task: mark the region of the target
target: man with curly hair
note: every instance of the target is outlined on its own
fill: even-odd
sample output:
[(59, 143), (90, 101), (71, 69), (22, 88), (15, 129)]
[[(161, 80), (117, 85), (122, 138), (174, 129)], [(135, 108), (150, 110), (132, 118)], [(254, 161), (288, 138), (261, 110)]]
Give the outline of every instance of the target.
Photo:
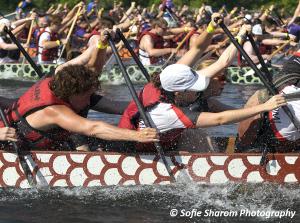
[(64, 141), (68, 140), (71, 135), (75, 133), (107, 140), (133, 141), (146, 142), (158, 141), (156, 131), (148, 128), (143, 131), (136, 131), (121, 129), (101, 121), (92, 121), (80, 116), (80, 113), (88, 107), (100, 85), (97, 74), (82, 65), (74, 65), (66, 67), (60, 71), (53, 77), (43, 79), (27, 90), (7, 111), (7, 117), (11, 125), (17, 129), (17, 135), (21, 143), (21, 148), (28, 149), (61, 149)]

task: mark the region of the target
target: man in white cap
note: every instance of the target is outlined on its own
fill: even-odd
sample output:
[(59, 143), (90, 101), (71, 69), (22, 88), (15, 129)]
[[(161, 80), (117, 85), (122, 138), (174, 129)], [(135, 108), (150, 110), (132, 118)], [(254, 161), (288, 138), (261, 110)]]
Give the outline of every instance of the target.
[[(274, 39), (278, 37), (283, 38), (289, 37), (287, 38), (294, 38), (293, 36), (286, 33), (274, 32), (270, 33), (270, 34), (265, 32), (263, 27), (260, 23), (256, 24), (252, 27), (252, 34), (260, 53), (262, 56), (264, 60), (272, 60), (271, 56), (273, 48), (273, 46), (284, 44), (287, 41), (283, 39)], [(251, 41), (245, 41), (243, 47), (246, 52), (255, 64), (259, 64), (259, 60), (250, 42)], [(238, 57), (238, 62), (240, 66), (246, 65), (247, 64), (240, 54)], [(291, 43), (291, 45), (296, 45), (293, 43)], [(257, 22), (260, 20), (256, 20)]]
[[(187, 106), (196, 100), (198, 93), (206, 89), (209, 83), (210, 78), (214, 77), (223, 69), (231, 63), (237, 51), (232, 43), (223, 53), (217, 62), (199, 71), (195, 71), (190, 67), (193, 63), (193, 58), (197, 56), (196, 50), (192, 48), (176, 63), (167, 67), (159, 74), (153, 76), (152, 82), (146, 85), (140, 94), (139, 97), (149, 115), (160, 134), (160, 142), (165, 149), (175, 149), (182, 130), (189, 128), (201, 128), (237, 122), (257, 114), (263, 111), (267, 111), (275, 107), (281, 106), (286, 103), (282, 96), (275, 96), (263, 105), (245, 109), (232, 110), (218, 113), (190, 111)], [(145, 128), (144, 122), (140, 118), (137, 108), (133, 100), (124, 112), (118, 127), (132, 129), (141, 129)], [(139, 144), (137, 148), (144, 150), (154, 150), (153, 144)], [(245, 33), (249, 28), (249, 26), (244, 26), (239, 34), (237, 38), (241, 41)]]

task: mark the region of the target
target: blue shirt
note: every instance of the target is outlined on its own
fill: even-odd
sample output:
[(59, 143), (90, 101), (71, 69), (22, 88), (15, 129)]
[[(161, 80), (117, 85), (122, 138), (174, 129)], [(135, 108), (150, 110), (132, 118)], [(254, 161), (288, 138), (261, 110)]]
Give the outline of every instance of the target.
[(293, 35), (299, 38), (300, 36), (300, 25), (299, 25), (292, 23), (288, 28), (288, 32)]
[(92, 1), (87, 5), (87, 13), (88, 13), (93, 9), (96, 4)]
[(23, 1), (19, 3), (17, 8), (15, 9), (17, 10), (22, 9), (23, 10), (33, 5), (31, 4), (33, 3), (25, 2), (27, 1)]

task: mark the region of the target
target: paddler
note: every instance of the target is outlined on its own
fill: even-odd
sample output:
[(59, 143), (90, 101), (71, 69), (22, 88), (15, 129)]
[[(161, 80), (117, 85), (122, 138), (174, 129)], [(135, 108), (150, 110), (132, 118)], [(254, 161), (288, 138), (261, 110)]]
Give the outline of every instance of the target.
[[(170, 65), (163, 70), (159, 75), (154, 76), (152, 82), (146, 85), (140, 94), (142, 101), (160, 134), (161, 144), (167, 149), (175, 149), (176, 145), (181, 132), (185, 129), (190, 128), (202, 128), (237, 122), (262, 112), (271, 110), (278, 107), (286, 104), (285, 98), (279, 95), (273, 97), (268, 101), (261, 105), (245, 109), (230, 110), (218, 113), (204, 112), (192, 112), (186, 107), (191, 103), (195, 101), (198, 96), (198, 93), (205, 90), (209, 84), (209, 80), (218, 74), (222, 70), (231, 63), (237, 51), (233, 44), (230, 45), (216, 62), (206, 68), (199, 71), (195, 71), (190, 67), (195, 58), (201, 52), (200, 45), (208, 42), (199, 41), (206, 39), (205, 36), (212, 36), (213, 30), (217, 28), (216, 19), (221, 16), (214, 14), (206, 32), (201, 34), (198, 38), (199, 42), (184, 55), (176, 64)], [(135, 103), (131, 102), (123, 115), (119, 124), (119, 127), (130, 129), (136, 129), (140, 130), (145, 127), (143, 122), (140, 118)], [(251, 26), (245, 24), (242, 28), (237, 37), (240, 42), (244, 41), (246, 32), (251, 30)], [(143, 144), (139, 145), (141, 150), (154, 150), (153, 144)]]
[(38, 40), (38, 63), (41, 64), (47, 64), (55, 62), (55, 61), (58, 57), (59, 49), (60, 46), (66, 43), (66, 40), (64, 39), (59, 38), (59, 37), (58, 33), (61, 27), (61, 22), (62, 22), (61, 18), (52, 16), (50, 19), (50, 26), (46, 28), (39, 33)]
[(148, 142), (158, 141), (156, 130), (147, 128), (142, 131), (125, 130), (106, 123), (102, 121), (92, 121), (80, 116), (81, 112), (90, 105), (92, 96), (99, 88), (100, 84), (98, 80), (98, 75), (87, 68), (83, 66), (75, 66), (66, 67), (58, 72), (54, 77), (43, 79), (27, 90), (7, 111), (7, 117), (11, 126), (17, 128), (17, 135), (23, 149), (61, 149), (64, 142), (68, 140), (72, 133), (76, 133), (97, 138), (108, 140)]
[[(258, 151), (265, 147), (277, 152), (289, 152), (299, 150), (300, 142), (300, 133), (285, 113), (281, 107), (273, 110), (256, 115), (239, 123), (238, 130), (237, 152)], [(283, 93), (288, 94), (300, 92), (300, 57), (296, 56), (292, 56), (288, 61), (284, 63), (282, 71), (276, 75), (273, 81), (278, 90)], [(258, 105), (263, 103), (270, 98), (268, 91), (265, 89), (256, 92), (249, 98), (244, 108), (246, 108)], [(299, 120), (300, 110), (300, 95), (292, 100), (287, 102), (287, 104), (294, 117)]]
[(139, 45), (139, 57), (143, 65), (147, 65), (162, 64), (163, 62), (163, 56), (170, 55), (168, 54), (176, 53), (176, 48), (165, 48), (164, 45), (164, 41), (163, 36), (166, 31), (168, 27), (168, 25), (166, 21), (162, 18), (157, 18), (159, 19), (154, 19), (151, 23), (151, 29), (149, 30), (144, 31), (139, 37), (138, 41)]

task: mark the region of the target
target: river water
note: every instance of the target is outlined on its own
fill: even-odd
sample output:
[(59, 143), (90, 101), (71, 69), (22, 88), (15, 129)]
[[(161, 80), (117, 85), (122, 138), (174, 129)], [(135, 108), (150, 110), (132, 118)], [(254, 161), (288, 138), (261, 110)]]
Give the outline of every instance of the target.
[[(296, 185), (282, 185), (266, 183), (262, 184), (238, 184), (208, 185), (189, 182), (183, 180), (172, 185), (138, 186), (121, 186), (94, 188), (85, 188), (57, 189), (43, 188), (26, 190), (12, 189), (0, 189), (0, 223), (47, 222), (95, 222), (99, 223), (122, 222), (137, 223), (144, 222), (149, 223), (206, 222), (300, 222), (300, 187)], [(257, 87), (251, 86), (241, 86), (226, 84), (223, 94), (218, 98), (223, 102), (240, 108)], [(4, 81), (0, 80), (0, 96), (6, 96), (11, 98), (18, 97), (31, 85), (18, 82)], [(130, 100), (129, 92), (126, 86), (108, 86), (102, 86), (105, 94), (119, 100)], [(236, 131), (236, 125), (226, 125), (226, 126), (208, 129), (211, 135), (223, 136), (234, 135)], [(89, 115), (90, 118), (104, 120), (114, 124), (118, 122), (119, 116), (102, 114), (91, 111)], [(289, 211), (297, 211), (292, 219)], [(285, 214), (284, 218), (279, 216), (280, 211)], [(176, 217), (169, 216), (177, 213)], [(142, 86), (136, 86), (138, 90)]]

